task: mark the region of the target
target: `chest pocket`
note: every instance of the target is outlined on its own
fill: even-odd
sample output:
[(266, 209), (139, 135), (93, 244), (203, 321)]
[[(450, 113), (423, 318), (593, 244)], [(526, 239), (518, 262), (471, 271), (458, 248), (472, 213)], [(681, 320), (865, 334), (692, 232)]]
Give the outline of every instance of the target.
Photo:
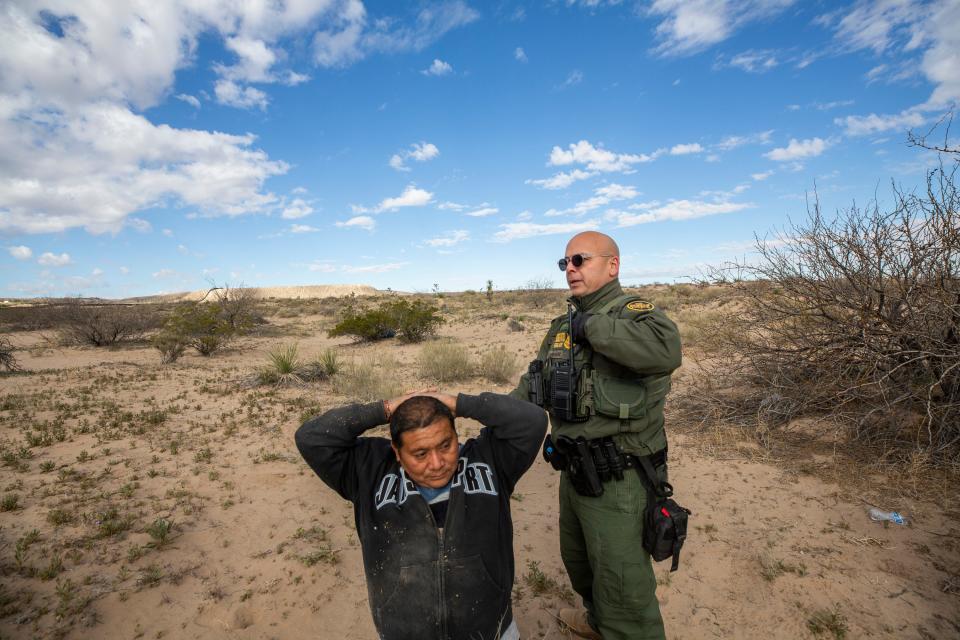
[(584, 397), (592, 400), (592, 408), (595, 413), (607, 417), (623, 420), (631, 420), (643, 418), (646, 413), (646, 389), (641, 379), (612, 376), (595, 369), (590, 372), (589, 379), (590, 389), (585, 390)]

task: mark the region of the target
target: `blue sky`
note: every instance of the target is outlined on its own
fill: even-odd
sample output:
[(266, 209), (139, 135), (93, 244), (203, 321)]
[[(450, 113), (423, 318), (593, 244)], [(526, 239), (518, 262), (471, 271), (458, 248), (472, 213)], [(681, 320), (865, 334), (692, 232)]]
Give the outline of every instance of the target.
[(498, 289), (563, 278), (555, 266), (569, 236), (582, 229), (604, 230), (621, 244), (624, 283), (683, 280), (704, 266), (748, 255), (755, 234), (764, 235), (805, 216), (807, 198), (815, 187), (825, 211), (891, 199), (890, 180), (910, 189), (919, 185), (937, 157), (906, 146), (907, 130), (925, 132), (960, 98), (960, 1), (796, 2), (789, 0), (606, 2), (367, 2), (344, 0), (117, 2), (106, 12), (93, 0), (6, 1), (0, 14), (0, 296), (86, 295), (113, 298), (203, 288), (210, 282), (256, 286), (355, 283), (409, 291), (482, 289), (490, 278)]

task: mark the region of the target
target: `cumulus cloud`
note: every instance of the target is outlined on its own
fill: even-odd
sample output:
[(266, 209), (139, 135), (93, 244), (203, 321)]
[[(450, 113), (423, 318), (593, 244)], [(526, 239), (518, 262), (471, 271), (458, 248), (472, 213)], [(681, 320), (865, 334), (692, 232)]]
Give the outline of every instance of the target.
[(499, 212), (499, 209), (495, 207), (484, 207), (471, 211), (467, 212), (463, 214), (471, 217), (484, 217), (496, 214)]
[(793, 4), (794, 0), (740, 0), (736, 2), (707, 0), (654, 0), (648, 11), (651, 15), (663, 18), (655, 30), (659, 43), (654, 52), (666, 56), (679, 56), (693, 54), (728, 38), (739, 28), (749, 23), (771, 17)]
[(443, 76), (451, 74), (453, 70), (452, 66), (445, 61), (438, 59), (434, 59), (431, 65), (420, 72), (424, 75), (433, 76)]
[(780, 162), (793, 161), (805, 158), (820, 156), (827, 148), (833, 144), (833, 141), (829, 139), (825, 140), (818, 137), (804, 140), (791, 139), (787, 147), (776, 148), (763, 155), (769, 159)]
[(753, 173), (751, 174), (751, 178), (756, 181), (761, 181), (765, 180), (775, 173), (773, 170), (769, 170), (765, 172)]
[(523, 63), (529, 62), (527, 56), (523, 48), (517, 47), (514, 52), (514, 59), (520, 62)]
[(362, 215), (364, 216), (356, 216), (344, 221), (339, 221), (334, 224), (338, 227), (343, 227), (348, 228), (353, 227), (360, 228), (371, 231), (375, 228), (376, 224), (375, 220), (368, 216)]
[(199, 109), (201, 106), (199, 99), (192, 95), (186, 94), (178, 94), (174, 97), (184, 102), (195, 108)]
[(71, 264), (72, 261), (70, 255), (66, 253), (62, 253), (58, 255), (50, 252), (45, 252), (37, 260), (38, 264), (45, 266), (59, 267)]
[(544, 189), (552, 190), (565, 189), (575, 182), (589, 178), (597, 174), (594, 172), (589, 172), (578, 169), (568, 172), (560, 172), (549, 178), (543, 179), (527, 179), (525, 183), (534, 185)]
[(607, 218), (615, 222), (619, 228), (669, 220), (679, 221), (739, 211), (755, 206), (748, 203), (720, 202), (710, 202), (684, 199), (671, 201), (662, 205), (656, 205), (637, 213), (633, 211), (611, 211), (606, 214)]
[(593, 197), (579, 202), (569, 209), (559, 210), (552, 209), (546, 212), (545, 216), (552, 217), (564, 215), (582, 215), (615, 201), (635, 199), (640, 193), (633, 187), (613, 183), (596, 189)]
[(220, 79), (215, 84), (214, 91), (218, 102), (225, 105), (244, 109), (253, 108), (257, 108), (261, 110), (266, 110), (269, 100), (266, 93), (260, 90), (250, 86), (242, 87), (233, 81)]
[(411, 171), (410, 167), (406, 165), (406, 160), (413, 160), (417, 162), (426, 162), (436, 157), (440, 154), (439, 150), (434, 144), (427, 142), (413, 143), (410, 149), (394, 154), (389, 161), (389, 165), (393, 168), (399, 171)]
[(379, 213), (387, 211), (394, 211), (400, 208), (425, 206), (431, 202), (434, 194), (410, 184), (404, 190), (400, 196), (384, 199), (375, 207), (371, 209), (360, 206), (353, 206), (354, 213)]
[(589, 171), (602, 172), (622, 172), (630, 169), (633, 164), (651, 162), (664, 153), (662, 148), (650, 154), (623, 154), (610, 151), (600, 146), (595, 146), (584, 139), (574, 144), (570, 144), (566, 149), (554, 145), (549, 158), (549, 165), (560, 166), (575, 164), (583, 164)]
[(282, 212), (281, 217), (285, 219), (297, 219), (305, 217), (313, 213), (314, 211), (313, 207), (303, 199), (299, 198), (296, 198), (285, 206)]
[(11, 246), (7, 248), (9, 253), (15, 260), (29, 260), (33, 255), (32, 249), (28, 246), (20, 245), (18, 246)]
[(432, 247), (449, 247), (454, 246), (469, 239), (469, 232), (465, 230), (456, 230), (446, 234), (429, 239), (425, 241), (425, 245)]
[(670, 155), (678, 155), (695, 154), (704, 151), (703, 147), (698, 143), (693, 143), (689, 144), (678, 144), (672, 147), (669, 151)]
[(514, 240), (545, 235), (570, 234), (592, 229), (596, 229), (599, 225), (599, 220), (594, 219), (583, 222), (573, 223), (542, 224), (527, 222), (521, 222), (509, 223), (500, 225), (501, 230), (494, 234), (494, 241), (499, 242), (509, 242)]
[(292, 234), (298, 234), (316, 232), (320, 231), (321, 229), (309, 225), (297, 224), (291, 224), (289, 229)]
[(897, 114), (884, 115), (870, 114), (866, 116), (849, 116), (835, 119), (834, 123), (844, 129), (844, 133), (849, 136), (862, 136), (875, 134), (893, 130), (901, 131), (922, 125), (927, 121), (923, 115), (916, 111), (907, 110)]

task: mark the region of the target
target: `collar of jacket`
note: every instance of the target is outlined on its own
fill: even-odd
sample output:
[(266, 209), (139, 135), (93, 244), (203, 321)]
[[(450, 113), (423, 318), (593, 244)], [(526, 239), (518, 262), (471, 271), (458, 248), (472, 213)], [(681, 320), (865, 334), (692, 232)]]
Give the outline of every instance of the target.
[(617, 278), (616, 278), (596, 291), (581, 297), (572, 296), (568, 298), (568, 302), (574, 305), (577, 311), (589, 311), (597, 309), (614, 299), (624, 294), (624, 292)]

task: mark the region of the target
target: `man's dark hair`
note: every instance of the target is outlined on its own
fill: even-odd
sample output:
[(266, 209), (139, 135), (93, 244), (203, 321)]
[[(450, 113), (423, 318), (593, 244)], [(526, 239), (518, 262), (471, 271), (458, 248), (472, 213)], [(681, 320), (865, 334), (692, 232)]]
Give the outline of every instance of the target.
[(455, 429), (453, 415), (449, 408), (441, 401), (431, 396), (414, 396), (401, 403), (394, 411), (390, 420), (390, 433), (392, 442), (398, 449), (402, 447), (402, 434), (407, 431), (427, 427), (442, 418), (447, 420), (452, 428)]

